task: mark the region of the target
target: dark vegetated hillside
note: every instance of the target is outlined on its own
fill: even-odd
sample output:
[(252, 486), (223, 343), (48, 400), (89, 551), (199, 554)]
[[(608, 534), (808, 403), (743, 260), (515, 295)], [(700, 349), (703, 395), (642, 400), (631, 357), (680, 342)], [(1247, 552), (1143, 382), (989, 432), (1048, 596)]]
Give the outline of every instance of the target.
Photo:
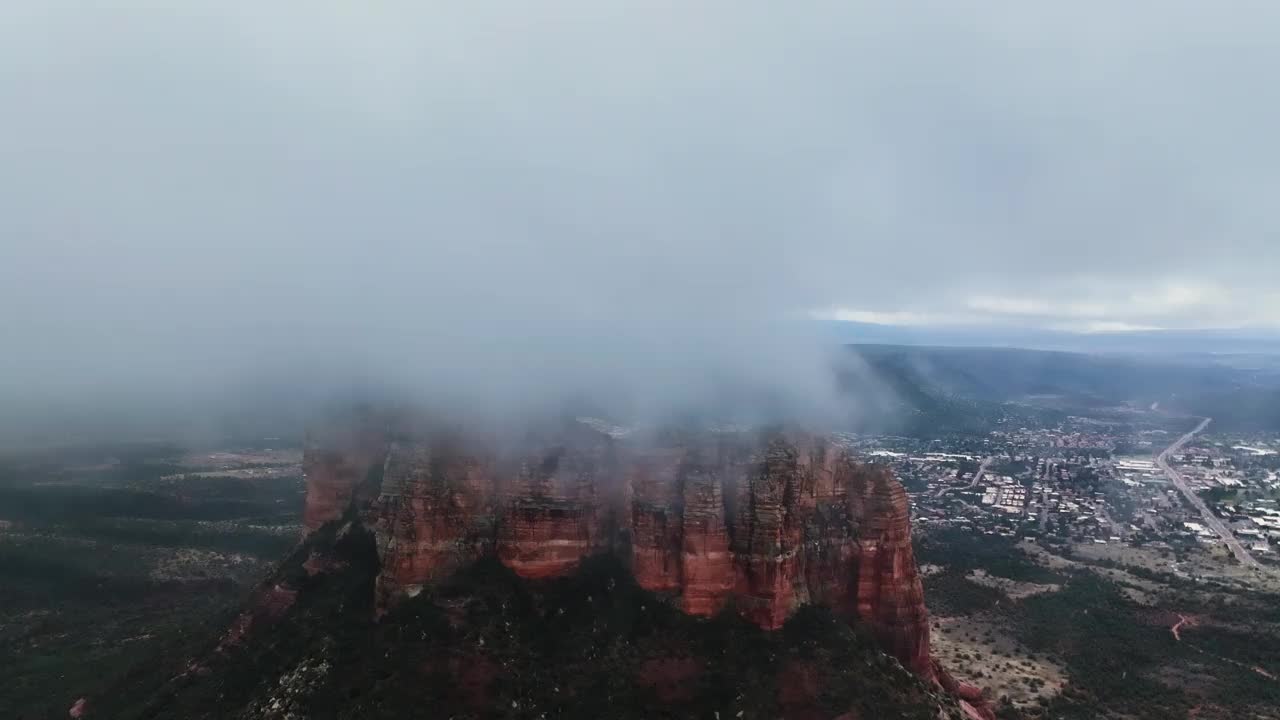
[(1064, 582), (1068, 575), (1049, 569), (1027, 557), (1018, 547), (1015, 539), (1006, 537), (979, 535), (960, 529), (950, 528), (933, 531), (917, 542), (916, 557), (920, 563), (935, 563), (957, 571), (968, 572), (981, 569), (995, 576), (1015, 581), (1042, 584), (1055, 584)]
[(852, 366), (839, 371), (837, 381), (841, 391), (859, 410), (859, 432), (888, 433), (927, 438), (949, 435), (983, 435), (1003, 422), (1048, 422), (1065, 417), (1055, 409), (1006, 402), (977, 378), (968, 377), (962, 382), (939, 382), (932, 371), (926, 371), (908, 355), (895, 353), (863, 352), (864, 348), (856, 348), (860, 358)]
[(1280, 428), (1280, 389), (1269, 387), (1250, 387), (1246, 386), (1222, 393), (1194, 392), (1174, 399), (1170, 406), (1171, 409), (1214, 418), (1212, 431), (1274, 431)]
[[(1169, 412), (1214, 417), (1224, 428), (1280, 428), (1280, 375), (1271, 370), (1237, 366), (1206, 356), (1119, 356), (997, 348), (984, 348), (860, 345), (849, 348), (858, 360), (840, 376), (844, 389), (856, 396), (880, 397), (879, 407), (896, 410), (900, 419), (925, 418), (936, 423), (932, 431), (964, 430), (1000, 413), (1049, 411), (1100, 412), (1128, 402), (1142, 408), (1158, 401)], [(962, 417), (965, 412), (975, 416), (967, 420)]]

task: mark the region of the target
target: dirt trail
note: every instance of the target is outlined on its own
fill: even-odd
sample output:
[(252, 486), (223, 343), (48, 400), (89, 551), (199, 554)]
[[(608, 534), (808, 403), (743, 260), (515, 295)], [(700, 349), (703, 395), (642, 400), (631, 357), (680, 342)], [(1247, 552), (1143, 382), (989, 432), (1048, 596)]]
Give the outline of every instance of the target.
[[(1249, 665), (1206, 651), (1199, 647), (1188, 643), (1189, 647), (1197, 652), (1217, 659), (1240, 668), (1248, 670), (1273, 681), (1280, 681), (1280, 677), (1257, 665)], [(1181, 643), (1180, 629), (1185, 625), (1193, 627), (1197, 625), (1196, 618), (1178, 614), (1179, 621), (1170, 627), (1175, 640)]]
[(1181, 614), (1178, 614), (1179, 621), (1171, 627), (1171, 631), (1175, 639), (1180, 642), (1181, 641), (1180, 630), (1183, 625), (1190, 622), (1194, 625), (1194, 621)]

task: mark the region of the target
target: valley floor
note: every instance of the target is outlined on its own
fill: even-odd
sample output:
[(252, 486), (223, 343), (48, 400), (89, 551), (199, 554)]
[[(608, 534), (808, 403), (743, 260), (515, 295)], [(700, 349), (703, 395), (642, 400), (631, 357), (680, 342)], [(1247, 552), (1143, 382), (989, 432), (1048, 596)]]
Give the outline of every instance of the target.
[(0, 717), (21, 720), (65, 718), (76, 700), (107, 688), (132, 666), (225, 622), (226, 613), (297, 541), (300, 534), (301, 474), (296, 458), (279, 452), (193, 457), (165, 445), (103, 448), (96, 451), (52, 451), (0, 458), (0, 677), (4, 678), (0, 701)]
[(1168, 561), (1157, 550), (1090, 543), (1051, 548), (1029, 541), (982, 538), (945, 530), (920, 538), (921, 554), (930, 569), (924, 580), (928, 603), (934, 610), (934, 644), (941, 659), (959, 678), (989, 689), (1005, 716), (1033, 718), (1179, 718), (1280, 718), (1280, 589), (1273, 576), (1246, 571), (1215, 556), (1211, 549), (1190, 553), (1178, 567), (1193, 570), (1188, 578), (1168, 571)]

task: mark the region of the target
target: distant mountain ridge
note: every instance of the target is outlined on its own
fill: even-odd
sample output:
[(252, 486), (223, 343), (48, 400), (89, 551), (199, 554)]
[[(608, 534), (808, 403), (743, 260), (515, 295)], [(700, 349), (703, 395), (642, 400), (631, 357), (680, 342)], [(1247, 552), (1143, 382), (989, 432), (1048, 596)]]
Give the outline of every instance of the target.
[(1114, 353), (1159, 355), (1178, 354), (1258, 354), (1280, 356), (1280, 331), (1262, 328), (1250, 329), (1155, 330), (1108, 332), (1070, 332), (1027, 327), (980, 325), (931, 325), (911, 326), (839, 321), (822, 321), (825, 336), (838, 343), (926, 346), (1008, 348), (1086, 353)]
[(1155, 403), (1171, 413), (1216, 417), (1219, 428), (1280, 429), (1280, 358), (1254, 355), (1202, 355), (1102, 354), (1008, 348), (862, 344), (847, 346), (854, 363), (840, 374), (844, 391), (852, 398), (881, 402), (887, 429), (918, 429), (925, 433), (990, 429), (981, 419), (1026, 412), (1061, 412), (1120, 406), (1148, 407)]

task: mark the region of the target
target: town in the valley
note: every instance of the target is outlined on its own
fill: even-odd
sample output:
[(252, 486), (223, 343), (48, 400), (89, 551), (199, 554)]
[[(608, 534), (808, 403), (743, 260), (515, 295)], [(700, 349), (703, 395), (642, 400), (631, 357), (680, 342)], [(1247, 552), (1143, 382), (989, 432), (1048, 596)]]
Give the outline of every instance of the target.
[(1118, 557), (1126, 548), (1152, 550), (1141, 555), (1166, 559), (1164, 570), (1187, 577), (1195, 575), (1184, 563), (1191, 556), (1248, 571), (1280, 566), (1280, 434), (1264, 435), (1218, 431), (1210, 418), (1171, 418), (1151, 412), (1117, 423), (1076, 416), (1052, 427), (1001, 427), (984, 436), (926, 440), (891, 437), (848, 437), (849, 443), (868, 459), (891, 466), (909, 489), (916, 524), (922, 531), (944, 528), (1033, 542), (1044, 547), (1075, 550), (1099, 557)]

